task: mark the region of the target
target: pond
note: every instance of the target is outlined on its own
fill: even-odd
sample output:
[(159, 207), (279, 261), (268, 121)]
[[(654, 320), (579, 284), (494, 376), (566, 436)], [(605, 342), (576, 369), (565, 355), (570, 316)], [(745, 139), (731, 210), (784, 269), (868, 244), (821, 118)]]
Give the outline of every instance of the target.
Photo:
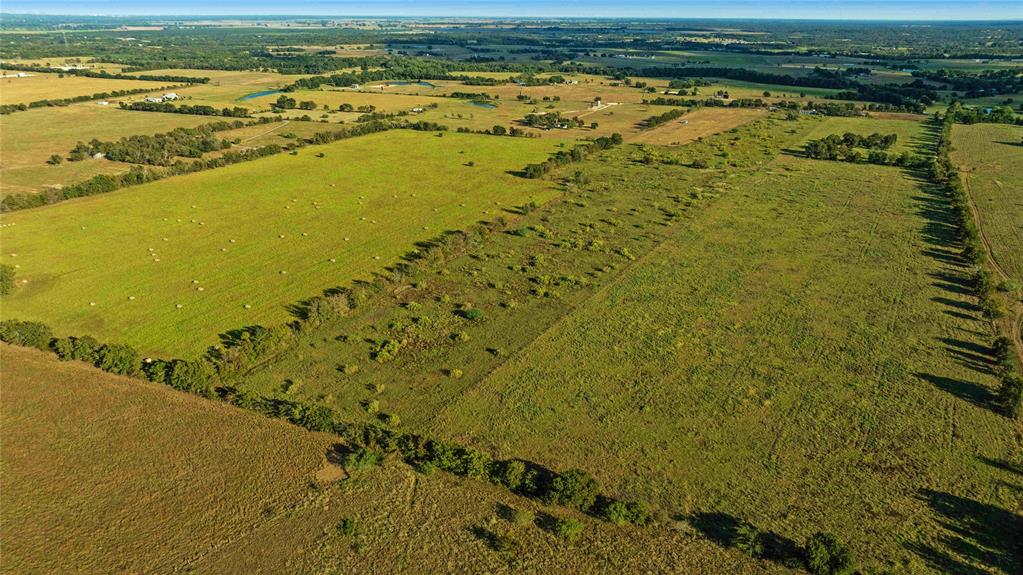
[(487, 109), (496, 109), (497, 105), (489, 102), (479, 101), (470, 101), (469, 103), (470, 105)]
[(269, 90), (267, 91), (257, 92), (248, 94), (238, 99), (243, 101), (256, 98), (276, 94), (284, 92), (281, 90)]
[(419, 80), (421, 81), (391, 81), (387, 82), (387, 85), (398, 86), (408, 86), (417, 85), (431, 88), (432, 89), (438, 87), (430, 82)]

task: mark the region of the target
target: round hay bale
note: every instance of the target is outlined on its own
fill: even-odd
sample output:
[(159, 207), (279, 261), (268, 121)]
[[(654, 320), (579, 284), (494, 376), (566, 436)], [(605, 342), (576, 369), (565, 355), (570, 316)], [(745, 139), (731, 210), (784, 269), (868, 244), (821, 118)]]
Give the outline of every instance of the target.
[(330, 257), (329, 262), (334, 263), (336, 262), (336, 259), (335, 258), (331, 258)]
[(285, 270), (281, 270), (279, 273), (282, 275), (286, 275), (288, 272)]
[(184, 307), (183, 306), (182, 304), (176, 304), (176, 309), (180, 309)]
[(132, 301), (136, 299), (135, 296), (129, 296), (128, 299), (130, 301)]
[(204, 291), (204, 287), (200, 286), (197, 289), (197, 291), (201, 292)]
[(348, 241), (351, 239), (348, 237), (344, 237), (344, 241)]
[(234, 239), (230, 239), (229, 241), (230, 243), (234, 243), (237, 241)]
[(285, 234), (279, 234), (279, 238), (283, 239), (284, 237), (285, 239)]
[(251, 307), (251, 305), (249, 304), (244, 304), (244, 306), (242, 306), (246, 309), (250, 309)]
[(96, 302), (90, 302), (89, 306), (96, 306)]
[(193, 284), (197, 284), (200, 283), (198, 279), (193, 279), (192, 282)]
[(307, 237), (308, 235), (308, 233), (303, 232), (302, 235), (303, 237)]

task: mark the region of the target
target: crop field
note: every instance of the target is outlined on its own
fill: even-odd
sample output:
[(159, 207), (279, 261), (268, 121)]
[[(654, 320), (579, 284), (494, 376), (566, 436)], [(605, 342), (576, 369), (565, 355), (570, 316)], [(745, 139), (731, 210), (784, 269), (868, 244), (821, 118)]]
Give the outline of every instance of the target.
[(630, 143), (673, 145), (685, 144), (695, 140), (734, 128), (763, 116), (765, 112), (759, 109), (702, 108), (686, 114), (678, 119), (639, 133), (629, 138)]
[(67, 155), (77, 142), (98, 139), (102, 141), (117, 140), (126, 136), (166, 132), (178, 127), (193, 127), (211, 122), (212, 118), (190, 115), (124, 111), (111, 106), (99, 106), (93, 101), (62, 107), (39, 108), (13, 114), (0, 116), (0, 149), (3, 159), (0, 169), (0, 194), (37, 191), (48, 186), (71, 184), (101, 173), (116, 173), (127, 170), (130, 165), (103, 160), (87, 160), (79, 162), (65, 162), (55, 167), (45, 162), (53, 154)]
[(982, 225), (995, 259), (1005, 272), (1018, 281), (1023, 281), (1023, 169), (1023, 146), (1021, 140), (1023, 129), (1014, 126), (991, 124), (957, 125), (953, 131), (953, 159), (961, 168), (962, 177), (980, 212)]
[(55, 74), (31, 72), (28, 77), (10, 77), (0, 79), (0, 104), (17, 104), (49, 99), (60, 99), (120, 90), (131, 90), (143, 88), (158, 90), (173, 83), (148, 81), (103, 79), (74, 76), (66, 76), (62, 78)]
[(289, 318), (286, 306), (326, 288), (368, 276), (412, 248), (413, 243), (500, 213), (505, 209), (533, 200), (543, 202), (555, 192), (545, 182), (526, 180), (507, 173), (544, 159), (555, 144), (544, 140), (396, 131), (303, 149), (298, 156), (281, 155), (207, 172), (176, 177), (127, 190), (5, 216), (2, 262), (18, 266), (18, 277), (28, 281), (4, 303), (4, 316), (47, 321), (62, 333), (86, 333), (135, 345), (150, 354), (192, 355), (213, 344), (219, 332), (256, 323), (278, 323)]
[(810, 132), (802, 143), (808, 140), (824, 138), (829, 135), (835, 134), (840, 136), (846, 132), (850, 132), (865, 136), (875, 133), (888, 134), (896, 134), (897, 140), (889, 151), (899, 153), (905, 151), (921, 154), (925, 154), (935, 146), (935, 137), (927, 123), (923, 122), (925, 116), (919, 116), (918, 119), (902, 119), (851, 117), (827, 117)]
[[(603, 185), (582, 189), (535, 220), (547, 239), (504, 240), (462, 260), (450, 261), (428, 290), (396, 310), (386, 303), (309, 336), (309, 345), (248, 380), (253, 389), (325, 402), (350, 418), (365, 417), (364, 405), (399, 416), (405, 428), (456, 440), (504, 457), (521, 457), (552, 466), (588, 468), (617, 495), (641, 498), (682, 517), (715, 516), (750, 521), (773, 534), (798, 541), (820, 526), (843, 534), (866, 561), (924, 572), (1009, 573), (1017, 567), (1008, 551), (1019, 498), (1012, 469), (1023, 455), (1016, 427), (989, 404), (996, 382), (988, 366), (986, 324), (962, 286), (964, 269), (948, 255), (951, 230), (944, 202), (917, 179), (894, 168), (816, 161), (776, 154), (820, 126), (807, 119), (797, 125), (763, 121), (703, 141), (705, 153), (729, 149), (729, 177), (682, 167), (621, 168), (638, 152), (586, 164), (584, 173)], [(368, 341), (402, 337), (409, 349), (387, 365), (372, 362)], [(683, 201), (639, 195), (663, 179), (675, 181)], [(602, 243), (606, 249), (560, 255), (573, 237)], [(671, 205), (688, 206), (681, 222), (666, 226), (655, 214)], [(468, 306), (483, 311), (483, 320), (467, 321), (457, 314)], [(441, 343), (459, 329), (468, 333), (467, 343)], [(626, 210), (600, 188), (629, 199)], [(691, 159), (693, 146), (677, 149)]]
[[(70, 560), (76, 572), (157, 572), (190, 571), (204, 573), (270, 572), (319, 573), (358, 563), (396, 570), (412, 565), (432, 571), (479, 569), (481, 564), (494, 572), (522, 569), (547, 572), (586, 564), (594, 574), (611, 568), (664, 571), (722, 569), (741, 574), (788, 573), (678, 532), (649, 533), (639, 529), (621, 529), (574, 513), (587, 526), (582, 538), (569, 546), (534, 524), (513, 524), (508, 515), (515, 508), (544, 517), (542, 505), (477, 482), (436, 475), (427, 478), (398, 463), (350, 476), (333, 462), (338, 438), (312, 432), (145, 382), (105, 374), (78, 363), (63, 363), (41, 352), (0, 344), (0, 357), (5, 367), (0, 435), (5, 445), (5, 463), (0, 472), (5, 489), (0, 492), (5, 518), (0, 530), (6, 546), (0, 573), (29, 575), (68, 571)], [(512, 536), (518, 545), (514, 556), (490, 550), (480, 532)], [(360, 532), (352, 539), (337, 529), (343, 518), (355, 518)], [(398, 536), (403, 535), (430, 545), (403, 545)], [(110, 469), (126, 469), (132, 472), (111, 474)]]

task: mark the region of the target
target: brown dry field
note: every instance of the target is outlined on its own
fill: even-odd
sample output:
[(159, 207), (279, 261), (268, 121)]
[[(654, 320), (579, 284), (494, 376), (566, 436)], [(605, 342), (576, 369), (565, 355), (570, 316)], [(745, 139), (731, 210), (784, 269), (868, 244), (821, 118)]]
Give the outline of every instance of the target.
[[(710, 135), (734, 128), (752, 121), (764, 115), (766, 111), (758, 109), (701, 108), (679, 118), (627, 138), (630, 143), (673, 145), (685, 144)], [(687, 124), (681, 123), (688, 120)]]
[[(0, 504), (4, 510), (0, 533), (5, 545), (1, 573), (292, 573), (609, 573), (790, 573), (777, 565), (755, 561), (698, 537), (682, 522), (656, 528), (622, 527), (574, 515), (586, 525), (582, 536), (571, 544), (532, 524), (515, 524), (507, 519), (509, 509), (528, 509), (538, 517), (571, 515), (567, 510), (547, 508), (497, 487), (440, 473), (424, 476), (398, 461), (351, 476), (327, 461), (337, 439), (146, 382), (106, 374), (81, 363), (63, 363), (42, 352), (0, 344), (3, 369), (0, 429), (5, 461), (0, 471)], [(501, 534), (513, 540), (513, 551), (494, 551), (486, 541), (485, 532)], [(343, 535), (336, 529), (342, 518), (355, 518), (360, 530), (355, 538)]]

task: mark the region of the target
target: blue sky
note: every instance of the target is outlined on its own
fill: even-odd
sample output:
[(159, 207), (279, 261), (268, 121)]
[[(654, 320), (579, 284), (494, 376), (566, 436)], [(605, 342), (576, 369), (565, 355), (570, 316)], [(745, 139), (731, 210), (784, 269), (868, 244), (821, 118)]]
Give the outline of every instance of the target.
[(937, 20), (946, 19), (1004, 19), (1023, 20), (1023, 0), (649, 0), (446, 0), (432, 1), (410, 0), (314, 0), (299, 2), (283, 0), (131, 0), (5, 0), (0, 6), (0, 10), (7, 12), (62, 14), (140, 15), (226, 15), (231, 14), (264, 15), (403, 16), (581, 17), (694, 18), (773, 18)]

